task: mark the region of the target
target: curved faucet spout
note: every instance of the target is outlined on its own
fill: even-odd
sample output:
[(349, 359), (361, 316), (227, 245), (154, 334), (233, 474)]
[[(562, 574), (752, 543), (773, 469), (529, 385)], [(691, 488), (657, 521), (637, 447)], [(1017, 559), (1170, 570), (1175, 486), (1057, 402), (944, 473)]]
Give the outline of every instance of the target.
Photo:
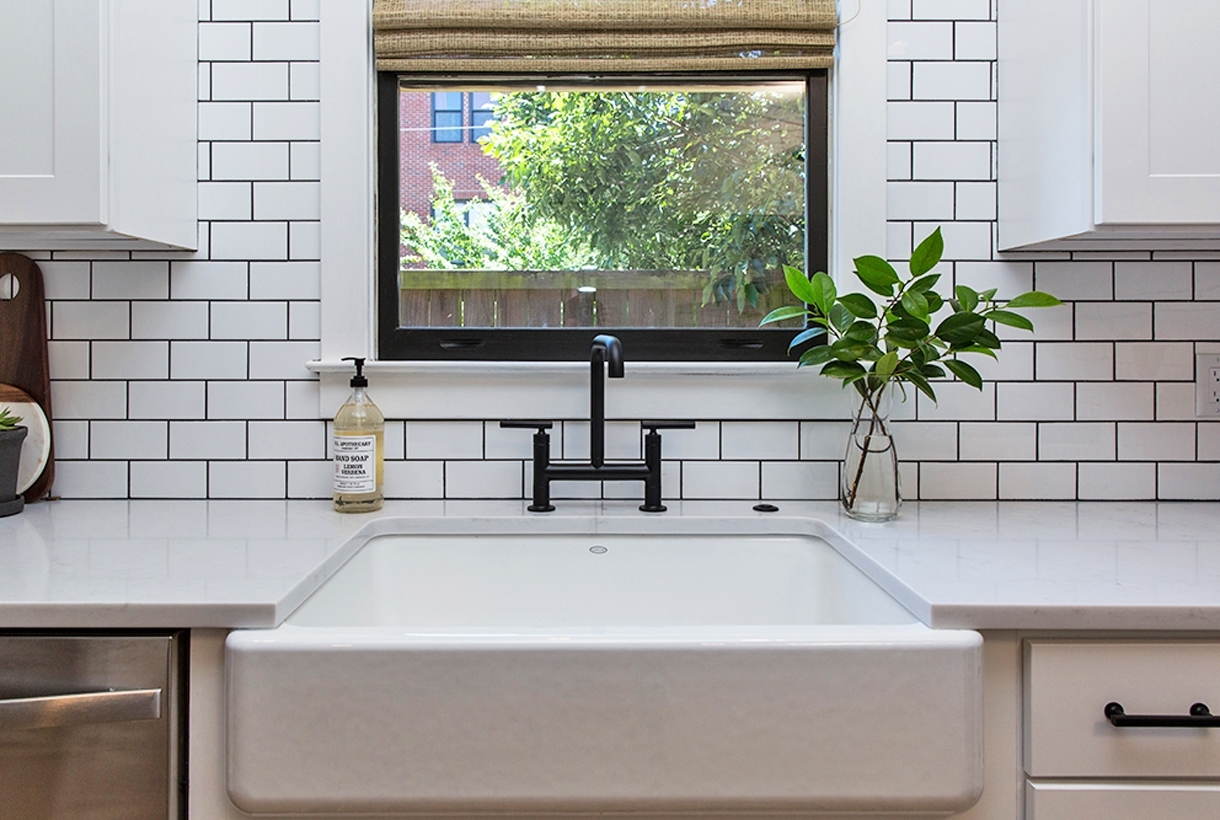
[(608, 362), (609, 378), (623, 378), (624, 372), (622, 346), (618, 337), (602, 333), (593, 339), (590, 354), (591, 367), (590, 394), (591, 407), (590, 414), (590, 463), (595, 468), (601, 468), (604, 464), (605, 434), (605, 369), (603, 365)]

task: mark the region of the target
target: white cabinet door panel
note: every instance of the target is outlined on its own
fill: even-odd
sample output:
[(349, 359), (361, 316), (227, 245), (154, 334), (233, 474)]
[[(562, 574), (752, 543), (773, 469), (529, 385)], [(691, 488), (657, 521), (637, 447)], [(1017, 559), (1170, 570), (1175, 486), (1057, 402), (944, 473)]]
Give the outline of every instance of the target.
[(1137, 784), (1101, 784), (1037, 783), (1029, 782), (1026, 789), (1026, 820), (1214, 820), (1220, 816), (1220, 786), (1208, 784), (1153, 783)]

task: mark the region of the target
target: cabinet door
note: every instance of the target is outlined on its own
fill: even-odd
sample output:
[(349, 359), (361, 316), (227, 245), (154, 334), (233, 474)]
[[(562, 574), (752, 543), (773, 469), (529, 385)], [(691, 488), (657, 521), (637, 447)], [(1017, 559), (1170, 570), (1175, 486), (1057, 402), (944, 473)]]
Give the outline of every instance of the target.
[(1220, 222), (1220, 96), (1217, 92), (1215, 37), (1220, 28), (1220, 4), (1213, 0), (1094, 0), (1095, 27), (1096, 160), (1094, 219), (1098, 225), (1171, 223), (1185, 225)]
[(1220, 815), (1220, 787), (1212, 784), (1169, 783), (1103, 784), (1065, 783), (1029, 783), (1026, 788), (1026, 820), (1213, 820)]
[(109, 3), (96, 0), (42, 0), (38, 2), (8, 2), (0, 3), (0, 224), (102, 223), (107, 217), (103, 195), (104, 109), (104, 22)]

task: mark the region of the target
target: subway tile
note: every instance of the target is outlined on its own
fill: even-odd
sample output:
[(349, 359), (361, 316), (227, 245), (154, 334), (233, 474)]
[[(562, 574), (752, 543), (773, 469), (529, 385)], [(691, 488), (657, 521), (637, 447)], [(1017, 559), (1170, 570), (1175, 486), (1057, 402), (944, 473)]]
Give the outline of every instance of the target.
[(1014, 463), (1000, 463), (999, 468), (999, 499), (1032, 500), (1075, 499), (1077, 492), (1077, 465), (1056, 463), (1018, 462)]
[(256, 22), (253, 27), (254, 59), (260, 61), (318, 61), (320, 44), (319, 27), (318, 22)]
[(1157, 340), (1220, 340), (1220, 304), (1209, 302), (1162, 302), (1154, 305), (1154, 335)]
[(320, 222), (294, 221), (289, 224), (289, 258), (293, 260), (319, 260), (321, 255), (320, 244)]
[(892, 181), (909, 180), (911, 176), (911, 144), (906, 142), (887, 142), (887, 179)]
[(890, 22), (887, 26), (887, 58), (893, 60), (953, 60), (953, 23), (947, 22)]
[(955, 194), (955, 203), (954, 218), (962, 220), (992, 220), (996, 219), (997, 203), (996, 183), (991, 182), (958, 182), (954, 184)]
[(252, 137), (252, 104), (248, 102), (201, 102), (198, 107), (198, 138), (202, 141), (249, 141)]
[(962, 422), (959, 429), (961, 459), (965, 461), (998, 461), (1005, 462), (1035, 460), (1037, 455), (1037, 425), (1032, 422)]
[(253, 215), (251, 182), (201, 182), (198, 186), (198, 215), (200, 220), (250, 220)]
[(249, 365), (250, 379), (313, 380), (317, 377), (306, 369), (306, 363), (320, 358), (320, 344), (316, 341), (250, 341)]
[(250, 421), (248, 428), (248, 458), (253, 459), (278, 459), (293, 460), (325, 459), (326, 454), (326, 424), (321, 420), (311, 421)]
[(760, 467), (757, 461), (717, 461), (713, 462), (691, 462), (683, 464), (682, 481), (682, 498), (714, 500), (729, 499), (754, 499), (760, 496)]
[(90, 343), (86, 341), (47, 341), (49, 373), (52, 379), (88, 379), (90, 375)]
[(212, 65), (211, 80), (211, 99), (215, 101), (259, 101), (288, 99), (288, 67), (286, 63), (249, 63), (216, 63)]
[(245, 459), (247, 447), (246, 421), (169, 421), (169, 458), (179, 460)]
[(170, 371), (172, 379), (244, 379), (247, 375), (247, 343), (238, 341), (173, 341), (170, 345)]
[[(610, 421), (605, 425), (605, 457), (613, 459), (642, 459), (642, 432), (638, 422)], [(590, 456), (589, 422), (564, 421), (562, 425), (562, 452), (565, 459), (587, 460)]]
[(216, 181), (235, 180), (285, 180), (289, 179), (289, 147), (287, 142), (218, 142), (212, 144), (211, 157), (211, 179)]
[(1008, 261), (959, 261), (954, 264), (954, 285), (966, 285), (979, 292), (995, 288), (997, 299), (1006, 300), (1033, 288), (1033, 264), (1028, 262)]
[(1035, 349), (1035, 368), (1036, 378), (1043, 381), (1060, 380), (1108, 381), (1113, 379), (1113, 345), (1102, 342), (1037, 342)]
[(907, 102), (897, 101), (887, 103), (887, 140), (953, 140), (955, 129), (954, 116), (954, 104), (950, 102)]
[[(319, 417), (320, 399), (320, 383), (316, 379), (309, 381), (285, 381), (285, 418), (290, 419), (311, 419)], [(329, 408), (326, 415), (331, 416), (339, 407)]]
[(996, 412), (996, 384), (984, 384), (981, 391), (961, 382), (935, 382), (934, 389), (938, 402), (933, 402), (921, 393), (917, 397), (918, 417), (920, 421), (977, 420), (994, 420)]
[[(662, 431), (662, 457), (668, 460), (717, 460), (720, 456), (720, 424), (714, 421), (699, 421), (694, 429), (675, 429)], [(802, 423), (802, 437), (804, 428)]]
[(321, 298), (320, 279), (320, 266), (318, 262), (253, 262), (250, 266), (250, 299), (290, 299), (315, 300)]
[[(509, 428), (501, 428), (497, 422), (490, 421), (483, 423), (484, 457), (493, 460), (515, 459), (522, 460), (530, 460), (533, 456), (533, 432), (527, 429)], [(552, 430), (550, 440), (550, 458), (557, 460), (561, 458), (561, 437), (556, 430)]]
[(972, 260), (990, 260), (992, 253), (992, 222), (948, 222), (944, 223), (928, 222), (914, 224), (915, 235), (921, 239), (931, 234), (934, 229), (940, 226), (945, 245), (944, 256), (945, 261)]
[(1065, 301), (1080, 300), (1108, 300), (1113, 298), (1113, 280), (1112, 263), (1096, 261), (1037, 261), (1035, 265), (1035, 285), (1038, 290), (1048, 292)]
[(1074, 391), (1072, 383), (1000, 383), (996, 387), (997, 420), (1004, 421), (1068, 420), (1074, 417)]
[(208, 303), (199, 301), (179, 301), (175, 302), (135, 302), (132, 307), (132, 337), (136, 339), (166, 339), (170, 340), (193, 339), (206, 339), (208, 335)]
[(907, 501), (919, 500), (919, 462), (900, 461), (898, 468), (900, 496)]
[(212, 0), (212, 20), (234, 20), (245, 21), (268, 20), (289, 20), (289, 0)]
[(1220, 300), (1220, 261), (1196, 261), (1194, 265), (1194, 299), (1199, 300)]
[(92, 378), (97, 379), (168, 379), (169, 359), (168, 342), (116, 341), (99, 341), (92, 342)]
[(199, 61), (249, 61), (251, 57), (251, 24), (242, 22), (208, 22), (198, 25), (198, 57)]
[(286, 463), (278, 461), (217, 461), (209, 463), (208, 478), (208, 497), (214, 499), (286, 499)]
[(841, 460), (844, 456), (850, 429), (850, 422), (824, 421), (801, 422), (801, 445), (800, 458), (807, 461), (828, 460)]
[(1115, 377), (1122, 380), (1159, 381), (1194, 381), (1194, 354), (1193, 345), (1189, 343), (1161, 342), (1121, 342), (1115, 345)]
[(1181, 420), (1194, 420), (1196, 416), (1196, 392), (1194, 383), (1184, 382), (1162, 382), (1156, 384), (1156, 417), (1158, 421)]
[(96, 300), (111, 299), (168, 299), (168, 281), (169, 263), (158, 261), (128, 261), (116, 262), (98, 261), (93, 264), (92, 298)]
[[(410, 459), (431, 460), (460, 459), (483, 459), (483, 423), (475, 421), (407, 421), (406, 426), (406, 457)], [(526, 441), (531, 439), (529, 430), (517, 430)]]
[(1012, 381), (1033, 381), (1034, 343), (1005, 340), (995, 360), (983, 355), (966, 355), (962, 359), (971, 364), (985, 381), (1003, 382)]
[(118, 381), (52, 381), (51, 386), (52, 405), (56, 419), (121, 419), (126, 416), (127, 404), (126, 384)]
[[(402, 499), (439, 499), (445, 497), (445, 463), (441, 461), (397, 461), (385, 463), (385, 474), (384, 492), (387, 498)], [(498, 465), (512, 465), (506, 468), (496, 467), (497, 473), (504, 483), (503, 491), (510, 494), (521, 483), (519, 462), (487, 462)]]
[(948, 463), (927, 462), (919, 464), (919, 496), (921, 500), (994, 500), (997, 496), (997, 465), (993, 463)]
[(1203, 461), (1220, 461), (1220, 422), (1212, 421), (1202, 421), (1196, 425), (1191, 425), (1197, 427), (1197, 459)]
[(988, 61), (997, 59), (997, 28), (995, 22), (971, 22), (959, 21), (954, 24), (954, 43), (953, 58), (957, 60), (983, 60)]
[(1193, 287), (1192, 264), (1186, 261), (1151, 262), (1147, 261), (1115, 262), (1115, 298), (1121, 300), (1191, 300)]
[(1114, 461), (1116, 452), (1116, 425), (1112, 423), (1092, 422), (1044, 423), (1039, 426), (1039, 459), (1055, 461)]
[(1118, 428), (1118, 459), (1125, 461), (1195, 461), (1196, 424), (1186, 422), (1176, 423), (1157, 422), (1153, 423), (1119, 423)]
[(242, 300), (247, 298), (247, 277), (248, 263), (244, 261), (176, 261), (171, 263), (170, 287), (171, 297), (176, 300), (193, 299), (205, 299), (210, 300), (233, 299)]
[(770, 500), (822, 500), (831, 501), (838, 498), (839, 464), (834, 462), (781, 461), (777, 462), (763, 461), (762, 466), (762, 484), (761, 497)]
[(887, 182), (887, 218), (893, 220), (910, 220), (920, 218), (939, 218), (948, 220), (953, 218), (954, 204), (953, 182)]
[(87, 340), (110, 339), (126, 339), (129, 335), (129, 324), (130, 308), (128, 302), (111, 302), (59, 301), (51, 304), (51, 337), (55, 339), (80, 339)]
[(283, 383), (275, 381), (242, 381), (238, 382), (212, 381), (207, 384), (208, 419), (257, 419), (280, 420), (284, 415), (284, 396)]
[[(405, 422), (397, 420), (389, 420), (384, 423), (384, 453), (386, 459), (402, 460), (405, 456)], [(333, 447), (333, 424), (328, 422), (327, 448)], [(333, 448), (327, 452), (329, 457), (333, 457)], [(297, 384), (297, 382), (287, 382), (286, 386)]]
[(198, 65), (197, 84), (197, 97), (199, 101), (207, 101), (211, 99), (211, 63), (201, 63)]
[(80, 461), (58, 460), (55, 467), (54, 493), (60, 497), (66, 499), (120, 499), (128, 497), (128, 463), (124, 461)]
[(315, 21), (320, 19), (320, 0), (291, 0), (290, 10), (291, 14), (291, 19), (295, 21), (308, 20), (313, 20)]
[(130, 464), (130, 497), (135, 498), (168, 499), (202, 499), (207, 497), (207, 463), (199, 461), (191, 462), (183, 461), (159, 462), (137, 461)]
[(43, 277), (45, 299), (52, 301), (76, 299), (88, 300), (91, 295), (91, 282), (90, 263), (86, 261), (66, 261), (36, 260)]
[(288, 499), (333, 499), (333, 463), (329, 461), (318, 461), (288, 461), (287, 492)]
[(958, 436), (956, 423), (950, 422), (910, 421), (910, 422), (892, 422), (894, 445), (900, 459), (918, 461), (929, 460), (956, 461)]
[(1152, 304), (1142, 302), (1083, 302), (1075, 305), (1075, 338), (1079, 340), (1150, 340), (1152, 336)]
[(97, 420), (90, 423), (90, 459), (166, 459), (168, 450), (168, 432), (167, 421), (107, 421)]
[(1220, 497), (1220, 463), (1163, 463), (1158, 465), (1158, 491), (1157, 495), (1159, 500), (1204, 500), (1213, 501)]
[(886, 64), (887, 88), (887, 100), (894, 101), (911, 100), (912, 65), (910, 62), (901, 62), (891, 61)]
[(1081, 421), (1100, 420), (1151, 421), (1155, 414), (1154, 384), (1150, 383), (1122, 382), (1083, 382), (1076, 385), (1076, 418)]
[(305, 101), (254, 103), (254, 140), (313, 141), (320, 140), (320, 103)]
[(291, 180), (310, 181), (320, 179), (320, 142), (293, 142), (290, 146), (290, 176)]
[(784, 460), (797, 458), (799, 454), (799, 423), (786, 421), (722, 421), (721, 426), (721, 458), (728, 460)]
[(1109, 463), (1083, 462), (1078, 465), (1079, 499), (1084, 500), (1152, 500), (1156, 498), (1156, 465), (1151, 463)]
[(85, 420), (68, 420), (54, 419), (52, 423), (52, 431), (56, 460), (62, 460), (87, 459), (89, 443), (89, 422)]
[(998, 121), (997, 104), (994, 102), (960, 101), (956, 104), (956, 138), (960, 140), (993, 140), (997, 139)]
[(212, 339), (284, 339), (287, 335), (287, 304), (282, 302), (219, 302), (211, 306), (210, 333)]
[(990, 0), (912, 0), (912, 19), (979, 20), (987, 20), (991, 18)]
[(992, 180), (991, 152), (993, 143), (985, 142), (916, 142), (913, 147), (913, 177), (923, 180)]
[(310, 302), (293, 302), (289, 304), (289, 339), (294, 340), (319, 340), (321, 333), (320, 302), (314, 301)]
[(280, 222), (263, 222), (235, 223), (224, 222), (211, 224), (211, 249), (213, 257), (219, 259), (250, 260), (283, 260), (288, 258), (288, 237), (287, 224)]
[(887, 20), (893, 21), (900, 20), (909, 20), (911, 17), (911, 0), (887, 0)]
[(320, 63), (312, 62), (290, 64), (289, 76), (290, 90), (290, 99), (294, 101), (316, 101), (320, 99)]
[(990, 100), (992, 87), (991, 76), (991, 64), (984, 62), (917, 62), (913, 63), (912, 82), (912, 98), (918, 100)]
[(132, 419), (201, 419), (205, 417), (205, 382), (165, 381), (133, 381), (128, 384), (129, 404), (128, 417)]
[[(472, 499), (487, 498), (498, 498), (502, 499), (523, 498), (524, 485), (522, 464), (518, 461), (447, 461), (445, 465), (445, 497), (452, 499), (468, 498)], [(401, 462), (409, 465), (415, 462)], [(563, 487), (561, 482), (556, 489)], [(556, 498), (561, 494), (556, 492)]]
[(894, 260), (908, 258), (913, 247), (912, 236), (913, 225), (908, 222), (888, 222), (886, 226), (886, 258)]
[(319, 182), (255, 182), (254, 187), (254, 218), (260, 220), (318, 220), (320, 216), (320, 203)]

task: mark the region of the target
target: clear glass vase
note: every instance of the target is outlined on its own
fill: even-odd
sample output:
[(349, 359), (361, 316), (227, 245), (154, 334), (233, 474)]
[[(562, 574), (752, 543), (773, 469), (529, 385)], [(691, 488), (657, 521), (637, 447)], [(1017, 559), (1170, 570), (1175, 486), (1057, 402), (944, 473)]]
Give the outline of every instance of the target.
[(862, 521), (879, 522), (889, 521), (896, 517), (902, 503), (897, 454), (892, 437), (890, 417), (895, 387), (887, 382), (883, 387), (862, 394), (854, 415), (842, 467), (840, 497), (842, 505), (849, 516)]

